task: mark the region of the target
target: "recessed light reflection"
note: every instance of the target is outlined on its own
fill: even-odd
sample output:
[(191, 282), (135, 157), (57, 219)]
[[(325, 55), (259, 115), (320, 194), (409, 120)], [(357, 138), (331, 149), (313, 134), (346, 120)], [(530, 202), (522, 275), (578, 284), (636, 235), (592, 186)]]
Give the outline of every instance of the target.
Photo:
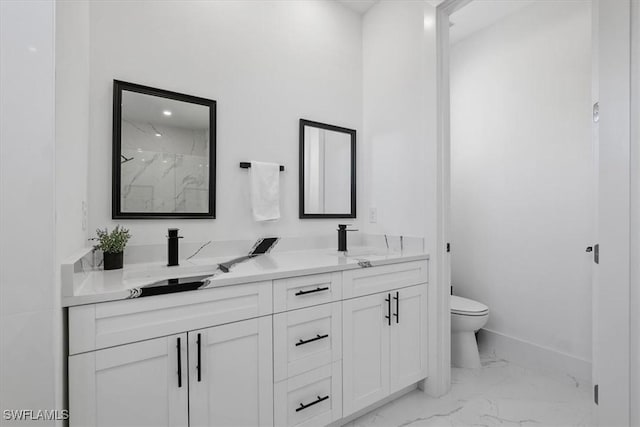
[(172, 112), (168, 110), (164, 110), (163, 113), (166, 116), (171, 116), (172, 114)]
[(141, 150), (143, 149), (139, 148), (138, 147), (137, 152), (141, 153), (143, 151)]
[(427, 29), (433, 28), (435, 24), (435, 20), (433, 16), (425, 16), (424, 19), (424, 28)]
[(162, 134), (157, 132), (155, 134), (156, 137), (162, 137)]

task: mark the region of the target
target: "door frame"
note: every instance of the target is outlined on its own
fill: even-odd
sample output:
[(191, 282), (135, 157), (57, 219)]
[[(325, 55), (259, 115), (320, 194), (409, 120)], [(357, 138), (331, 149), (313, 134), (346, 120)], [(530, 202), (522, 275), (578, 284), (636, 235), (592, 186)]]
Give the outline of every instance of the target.
[[(631, 138), (631, 145), (630, 149), (631, 155), (631, 203), (630, 258), (636, 260), (640, 258), (640, 2), (631, 2)], [(631, 263), (630, 278), (631, 284), (630, 288), (631, 304), (630, 311), (631, 329), (630, 334), (631, 338), (630, 373), (631, 382), (630, 387), (630, 402), (638, 402), (640, 398), (640, 269), (640, 262)], [(640, 407), (631, 404), (630, 425), (640, 425)]]
[[(598, 226), (594, 235), (602, 250), (601, 264), (594, 266), (592, 378), (599, 383), (599, 405), (594, 405), (594, 414), (601, 425), (629, 425), (630, 405), (630, 304), (630, 246), (634, 241), (629, 239), (630, 225), (630, 164), (629, 160), (631, 103), (630, 99), (631, 39), (631, 0), (591, 0), (593, 17), (593, 42), (596, 58), (593, 62), (594, 94), (600, 103), (601, 120), (594, 132), (594, 144), (597, 149), (599, 167), (596, 179), (601, 190), (611, 190), (605, 187), (623, 186), (616, 193), (617, 201), (598, 201)], [(450, 284), (451, 269), (450, 254), (444, 249), (450, 237), (450, 145), (449, 16), (474, 0), (445, 0), (436, 6), (437, 90), (437, 195), (438, 201), (436, 262), (438, 283), (442, 283), (444, 287)], [(445, 349), (447, 357), (443, 359), (450, 359), (449, 349)], [(640, 372), (637, 383), (640, 389)]]
[(592, 0), (594, 60), (594, 101), (599, 102), (599, 120), (594, 130), (594, 141), (597, 159), (597, 202), (595, 241), (600, 247), (599, 264), (594, 264), (593, 275), (593, 303), (592, 384), (598, 387), (598, 404), (593, 405), (595, 421), (600, 425), (621, 426), (630, 424), (631, 397), (630, 384), (630, 356), (631, 306), (630, 302), (631, 194), (631, 146), (630, 142), (631, 118), (631, 23), (631, 0)]
[[(435, 306), (441, 310), (439, 323), (435, 329), (437, 335), (431, 342), (439, 349), (437, 357), (429, 361), (436, 367), (430, 367), (429, 372), (438, 372), (426, 383), (426, 391), (435, 396), (440, 396), (448, 392), (451, 385), (450, 305), (449, 301), (451, 281), (450, 255), (446, 250), (450, 235), (450, 126), (449, 103), (450, 99), (449, 82), (449, 16), (473, 0), (446, 0), (435, 6), (436, 32), (436, 79), (437, 109), (436, 113), (437, 131), (436, 212), (436, 222), (435, 277), (438, 291), (435, 296)], [(434, 328), (429, 330), (434, 333)]]

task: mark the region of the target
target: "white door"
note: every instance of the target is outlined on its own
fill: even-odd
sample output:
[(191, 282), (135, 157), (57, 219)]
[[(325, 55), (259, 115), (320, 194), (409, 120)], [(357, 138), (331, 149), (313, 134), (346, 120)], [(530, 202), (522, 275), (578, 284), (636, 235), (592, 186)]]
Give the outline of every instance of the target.
[(179, 334), (71, 356), (69, 358), (69, 372), (70, 426), (154, 426), (188, 426), (188, 416), (187, 334)]
[(382, 293), (343, 301), (343, 416), (347, 416), (389, 395), (389, 343), (390, 293)]
[(190, 332), (189, 333), (189, 404), (190, 426), (273, 426), (272, 317), (268, 316)]
[(390, 394), (398, 391), (427, 377), (427, 285), (417, 285), (392, 292), (392, 310), (393, 314), (390, 341)]

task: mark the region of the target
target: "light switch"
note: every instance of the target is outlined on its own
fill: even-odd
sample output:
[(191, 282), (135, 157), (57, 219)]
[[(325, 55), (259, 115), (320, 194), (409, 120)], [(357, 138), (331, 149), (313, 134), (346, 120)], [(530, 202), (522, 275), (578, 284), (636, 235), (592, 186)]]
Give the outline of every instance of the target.
[(87, 227), (87, 206), (86, 201), (83, 200), (82, 203), (82, 230), (85, 231), (86, 231)]

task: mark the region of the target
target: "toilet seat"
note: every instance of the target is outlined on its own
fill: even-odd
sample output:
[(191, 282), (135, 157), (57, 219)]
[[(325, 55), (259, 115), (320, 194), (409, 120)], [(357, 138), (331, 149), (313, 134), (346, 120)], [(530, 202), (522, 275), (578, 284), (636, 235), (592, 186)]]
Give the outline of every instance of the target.
[(453, 314), (467, 316), (484, 316), (488, 314), (489, 308), (485, 305), (479, 302), (469, 299), (453, 295), (451, 295), (450, 303), (451, 313)]

